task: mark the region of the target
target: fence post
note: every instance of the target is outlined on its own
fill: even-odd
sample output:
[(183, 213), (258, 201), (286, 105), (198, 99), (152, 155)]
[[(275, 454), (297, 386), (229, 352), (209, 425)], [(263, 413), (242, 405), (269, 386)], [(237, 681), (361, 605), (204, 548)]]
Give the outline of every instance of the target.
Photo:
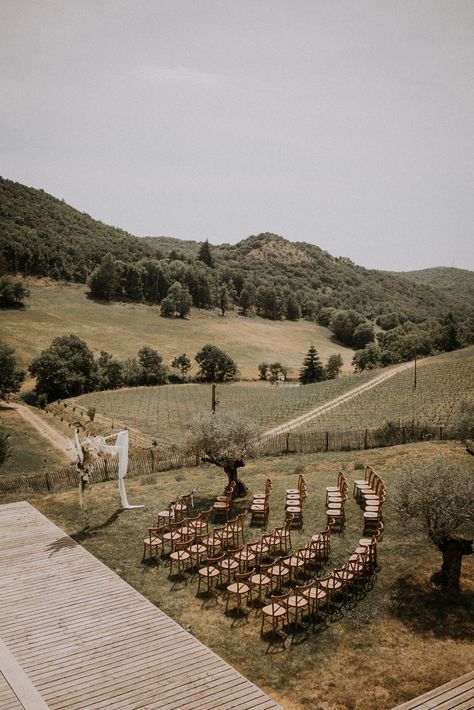
[(439, 429), (439, 437), (441, 441), (443, 438), (443, 426), (440, 426)]
[(403, 426), (402, 429), (402, 444), (405, 444), (406, 442), (406, 433), (405, 426)]
[(289, 451), (289, 432), (287, 432), (286, 435), (286, 453), (290, 452)]
[(45, 475), (45, 476), (46, 487), (48, 491), (49, 493), (52, 489), (50, 482), (49, 475), (48, 471)]
[(328, 452), (329, 448), (329, 433), (327, 430), (325, 433), (325, 451)]
[(367, 449), (368, 447), (368, 430), (369, 429), (365, 428), (364, 435), (364, 449)]

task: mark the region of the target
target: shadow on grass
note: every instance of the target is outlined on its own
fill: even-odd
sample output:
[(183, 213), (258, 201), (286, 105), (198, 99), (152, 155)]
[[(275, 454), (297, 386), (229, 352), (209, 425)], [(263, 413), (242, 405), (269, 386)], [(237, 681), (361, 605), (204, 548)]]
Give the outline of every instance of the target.
[(413, 632), (423, 636), (435, 637), (441, 639), (449, 638), (459, 640), (465, 640), (469, 637), (474, 638), (474, 591), (466, 590), (456, 595), (429, 586), (428, 582), (424, 582), (410, 576), (399, 577), (392, 589), (391, 600), (389, 607), (390, 614), (397, 619)]
[(102, 523), (98, 525), (91, 527), (86, 528), (78, 533), (71, 535), (71, 536), (76, 542), (81, 543), (91, 537), (97, 532), (108, 527), (114, 523), (118, 519), (120, 515), (126, 509), (120, 508), (115, 511), (109, 518)]

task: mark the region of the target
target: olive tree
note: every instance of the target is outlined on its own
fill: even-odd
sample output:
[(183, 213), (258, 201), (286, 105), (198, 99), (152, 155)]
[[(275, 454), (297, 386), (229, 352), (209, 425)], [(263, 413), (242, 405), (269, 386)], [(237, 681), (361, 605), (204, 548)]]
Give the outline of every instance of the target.
[[(414, 469), (407, 469), (402, 472), (396, 494), (396, 498), (399, 510), (407, 516), (417, 519), (422, 523), (429, 539), (438, 549), (442, 555), (442, 568), (433, 574), (431, 579), (434, 584), (450, 591), (458, 591), (460, 587), (462, 557), (473, 553), (473, 540), (463, 536), (472, 534), (474, 523), (474, 508), (472, 504), (474, 497), (474, 472), (467, 467), (462, 466), (453, 461), (438, 459), (432, 462), (419, 462)], [(459, 530), (463, 535), (455, 535)]]
[(255, 455), (257, 445), (261, 432), (254, 422), (249, 421), (240, 416), (227, 414), (206, 412), (201, 414), (194, 419), (186, 445), (187, 453), (197, 456), (204, 462), (211, 463), (223, 468), (228, 478), (226, 492), (234, 481), (236, 485), (234, 495), (236, 497), (244, 497), (247, 493), (246, 485), (238, 478), (238, 469), (245, 466), (245, 461)]

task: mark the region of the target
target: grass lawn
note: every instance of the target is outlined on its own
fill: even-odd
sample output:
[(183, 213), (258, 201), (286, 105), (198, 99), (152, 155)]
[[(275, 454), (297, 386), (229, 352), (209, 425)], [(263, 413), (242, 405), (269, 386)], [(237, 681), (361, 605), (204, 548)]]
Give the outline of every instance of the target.
[[(222, 490), (226, 478), (216, 467), (208, 466), (163, 473), (127, 482), (128, 496), (132, 503), (145, 503), (146, 508), (121, 512), (116, 482), (93, 486), (90, 495), (91, 528), (85, 532), (75, 490), (29, 499), (33, 504), (124, 579), (287, 708), (309, 708), (321, 710), (385, 710), (473, 669), (474, 656), (474, 557), (464, 559), (461, 596), (451, 599), (430, 586), (429, 578), (441, 560), (414, 520), (408, 525), (395, 510), (391, 495), (403, 464), (442, 456), (446, 461), (459, 460), (474, 470), (474, 460), (466, 454), (462, 445), (454, 442), (434, 442), (368, 451), (318, 455), (294, 455), (255, 460), (243, 469), (242, 476), (252, 491), (262, 490), (267, 475), (274, 479), (269, 529), (283, 522), (285, 489), (295, 484), (298, 473), (304, 471), (309, 487), (305, 510), (305, 530), (292, 536), (295, 548), (325, 527), (324, 487), (334, 484), (340, 467), (344, 468), (350, 480), (362, 475), (354, 466), (370, 463), (389, 484), (384, 513), (385, 533), (379, 548), (380, 568), (371, 591), (353, 608), (349, 608), (335, 621), (322, 621), (314, 634), (299, 637), (296, 645), (269, 644), (259, 636), (259, 619), (252, 611), (247, 620), (224, 615), (224, 600), (205, 602), (195, 597), (198, 579), (190, 577), (186, 583), (169, 581), (167, 563), (141, 564), (142, 546), (149, 525), (155, 525), (157, 513), (171, 500), (197, 486), (196, 509), (204, 509)], [(362, 535), (362, 513), (351, 497), (347, 504), (347, 522), (344, 534), (333, 536), (329, 570), (345, 562)], [(261, 531), (247, 528), (247, 540), (258, 538)], [(238, 502), (237, 511), (249, 503), (244, 500)]]
[(70, 463), (66, 455), (62, 456), (60, 452), (42, 437), (35, 428), (28, 423), (14, 410), (4, 404), (0, 404), (0, 422), (10, 435), (11, 451), (12, 455), (0, 468), (0, 476), (14, 476), (40, 473)]
[(53, 338), (73, 332), (85, 340), (95, 353), (105, 349), (121, 360), (136, 354), (143, 344), (151, 345), (162, 355), (165, 363), (169, 365), (175, 356), (186, 352), (195, 366), (190, 374), (196, 374), (196, 365), (193, 360), (194, 356), (204, 344), (211, 343), (223, 349), (236, 360), (243, 378), (257, 378), (259, 362), (279, 362), (292, 368), (294, 375), (298, 373), (309, 346), (314, 343), (323, 362), (333, 353), (340, 353), (345, 361), (344, 372), (351, 372), (352, 349), (332, 343), (328, 329), (307, 321), (271, 321), (256, 317), (246, 318), (232, 312), (222, 318), (217, 311), (193, 310), (188, 320), (162, 318), (159, 314), (159, 306), (116, 302), (109, 304), (97, 303), (87, 297), (87, 287), (77, 284), (63, 284), (52, 281), (27, 279), (27, 283), (32, 295), (26, 300), (24, 309), (3, 310), (2, 315), (2, 339), (15, 349), (18, 364), (25, 368), (38, 353), (49, 346)]

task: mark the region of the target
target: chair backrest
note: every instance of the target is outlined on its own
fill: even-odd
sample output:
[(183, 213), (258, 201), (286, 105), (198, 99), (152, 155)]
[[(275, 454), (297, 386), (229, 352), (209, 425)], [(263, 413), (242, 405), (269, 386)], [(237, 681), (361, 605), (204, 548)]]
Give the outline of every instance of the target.
[(311, 589), (316, 585), (316, 581), (312, 579), (312, 581), (304, 585), (299, 585), (294, 588), (294, 593), (297, 598), (302, 597), (306, 599), (308, 598), (308, 594)]
[(270, 603), (271, 609), (271, 615), (275, 614), (279, 607), (283, 607), (286, 608), (288, 600), (293, 593), (290, 591), (281, 595), (273, 596)]
[(225, 553), (213, 558), (209, 557), (206, 562), (206, 566), (208, 569), (212, 567), (218, 567), (219, 565), (226, 557)]
[(212, 512), (212, 506), (207, 509), (208, 510), (201, 511), (200, 515), (199, 513), (200, 520), (204, 522), (208, 522), (210, 516)]
[(239, 562), (241, 562), (244, 548), (244, 544), (239, 547), (231, 549), (229, 549), (227, 553), (228, 557), (232, 557), (234, 559)]
[(244, 573), (237, 573), (235, 576), (236, 581), (239, 582), (245, 582), (249, 580), (251, 576), (255, 575), (255, 568), (252, 568), (252, 569)]

